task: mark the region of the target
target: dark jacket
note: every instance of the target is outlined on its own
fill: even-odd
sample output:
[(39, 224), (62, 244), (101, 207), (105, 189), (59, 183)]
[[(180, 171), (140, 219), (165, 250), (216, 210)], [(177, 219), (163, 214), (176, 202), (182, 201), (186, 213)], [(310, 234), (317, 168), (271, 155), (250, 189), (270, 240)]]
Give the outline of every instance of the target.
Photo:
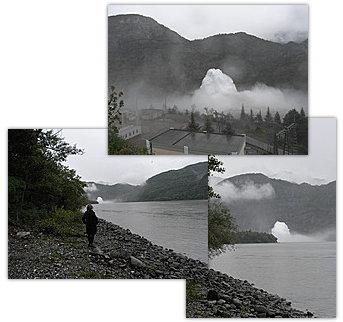
[(88, 210), (83, 214), (82, 219), (83, 222), (86, 226), (86, 230), (87, 234), (96, 234), (97, 230), (98, 219), (94, 211), (92, 210)]

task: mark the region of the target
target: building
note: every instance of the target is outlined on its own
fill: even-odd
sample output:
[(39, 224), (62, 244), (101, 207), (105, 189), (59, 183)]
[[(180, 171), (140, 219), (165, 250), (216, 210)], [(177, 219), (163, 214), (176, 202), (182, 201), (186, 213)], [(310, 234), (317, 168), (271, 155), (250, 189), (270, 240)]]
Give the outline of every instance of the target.
[(196, 132), (191, 132), (187, 130), (181, 130), (172, 128), (161, 133), (146, 141), (147, 148), (150, 154), (162, 155), (183, 154), (210, 154), (233, 155), (241, 155), (245, 154), (246, 138), (245, 134), (237, 135), (228, 135), (216, 133)]
[(163, 117), (164, 113), (165, 112), (161, 109), (151, 108), (147, 109), (142, 109), (140, 112), (140, 118), (143, 120), (153, 120), (158, 119)]
[(132, 138), (141, 134), (142, 133), (141, 126), (135, 125), (129, 125), (127, 126), (126, 126), (119, 128), (118, 132), (119, 136), (126, 140)]

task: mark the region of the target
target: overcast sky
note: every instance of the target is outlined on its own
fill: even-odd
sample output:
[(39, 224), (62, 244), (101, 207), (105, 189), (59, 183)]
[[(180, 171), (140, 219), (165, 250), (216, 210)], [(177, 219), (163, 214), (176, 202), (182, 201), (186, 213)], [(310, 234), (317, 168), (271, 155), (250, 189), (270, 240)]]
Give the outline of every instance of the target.
[(286, 34), (287, 40), (298, 40), (299, 35), (302, 41), (305, 33), (305, 39), (308, 32), (308, 5), (120, 5), (116, 4), (108, 6), (108, 15), (129, 14), (139, 14), (151, 17), (158, 22), (175, 31), (184, 37), (190, 40), (203, 38), (220, 33), (230, 33), (242, 31), (266, 39), (276, 40), (275, 34), (281, 33)]
[(218, 158), (223, 162), (226, 169), (226, 173), (217, 176), (228, 178), (239, 174), (255, 172), (262, 173), (268, 176), (293, 181), (298, 183), (305, 182), (315, 184), (327, 183), (336, 179), (336, 118), (310, 118), (309, 139), (309, 156), (254, 156), (238, 157), (223, 156)]
[(140, 184), (146, 181), (150, 177), (159, 173), (173, 169), (179, 169), (188, 165), (203, 161), (207, 161), (207, 156), (113, 156), (107, 156), (107, 129), (63, 129), (61, 134), (69, 144), (77, 144), (77, 147), (84, 150), (84, 155), (69, 156), (66, 165), (76, 170), (83, 180), (88, 181), (103, 182), (112, 184), (119, 183)]

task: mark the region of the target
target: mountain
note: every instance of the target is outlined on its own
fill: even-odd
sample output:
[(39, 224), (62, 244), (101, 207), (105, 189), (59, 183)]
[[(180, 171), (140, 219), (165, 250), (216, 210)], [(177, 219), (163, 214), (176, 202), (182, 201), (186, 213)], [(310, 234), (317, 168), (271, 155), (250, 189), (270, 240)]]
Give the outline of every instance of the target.
[[(259, 173), (251, 173), (236, 176), (226, 179), (218, 183), (214, 188), (215, 191), (220, 189), (223, 200), (228, 206), (240, 229), (241, 230), (253, 230), (263, 232), (269, 232), (276, 221), (282, 221), (286, 223), (291, 231), (299, 233), (308, 234), (318, 233), (335, 229), (336, 223), (336, 181), (331, 182), (323, 185), (311, 185), (306, 183), (298, 184), (278, 179), (273, 179)], [(242, 198), (238, 198), (230, 199), (230, 195), (225, 195), (225, 191), (230, 192), (235, 191), (239, 191)], [(261, 195), (267, 191), (266, 187), (271, 187), (274, 194)]]
[(177, 200), (207, 199), (208, 182), (207, 181), (207, 162), (200, 162), (202, 163), (193, 164), (177, 170), (172, 170), (161, 173), (150, 178), (142, 185), (137, 186), (126, 184), (104, 185), (93, 182), (89, 182), (88, 185), (93, 187), (92, 191), (87, 191), (88, 198), (94, 200), (99, 196), (106, 200), (129, 201), (154, 201)]
[(278, 43), (262, 39), (242, 32), (227, 34), (220, 34), (205, 38), (190, 41), (151, 18), (135, 14), (108, 16), (108, 75), (109, 85), (114, 84), (129, 95), (132, 90), (136, 94), (155, 97), (161, 95), (179, 95), (190, 94), (200, 87), (202, 80), (209, 69), (214, 68), (220, 69), (231, 77), (239, 90), (250, 88), (257, 83), (263, 83), (269, 86), (284, 88), (293, 88), (307, 91), (308, 59), (308, 49), (307, 40), (300, 43), (291, 42), (285, 43)]

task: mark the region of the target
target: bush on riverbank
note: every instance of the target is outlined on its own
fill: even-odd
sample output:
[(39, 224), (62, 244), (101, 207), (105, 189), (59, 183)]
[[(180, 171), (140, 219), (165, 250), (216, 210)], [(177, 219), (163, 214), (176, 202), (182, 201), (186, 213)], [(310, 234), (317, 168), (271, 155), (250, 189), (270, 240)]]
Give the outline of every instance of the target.
[(188, 303), (199, 300), (201, 297), (201, 288), (199, 284), (192, 280), (187, 280), (186, 283), (186, 302)]
[(221, 202), (217, 201), (209, 201), (208, 216), (208, 245), (210, 256), (212, 256), (222, 252), (230, 245), (234, 245), (234, 234), (237, 228), (232, 217), (230, 212), (228, 208), (224, 206)]
[(235, 243), (277, 243), (277, 238), (273, 235), (268, 233), (252, 231), (250, 230), (248, 231), (239, 231), (234, 233), (233, 236)]
[(39, 221), (38, 226), (40, 231), (46, 234), (50, 234), (56, 236), (68, 237), (69, 236), (83, 236), (83, 225), (81, 219), (81, 212), (70, 211), (62, 209), (57, 209), (52, 212), (49, 216)]

